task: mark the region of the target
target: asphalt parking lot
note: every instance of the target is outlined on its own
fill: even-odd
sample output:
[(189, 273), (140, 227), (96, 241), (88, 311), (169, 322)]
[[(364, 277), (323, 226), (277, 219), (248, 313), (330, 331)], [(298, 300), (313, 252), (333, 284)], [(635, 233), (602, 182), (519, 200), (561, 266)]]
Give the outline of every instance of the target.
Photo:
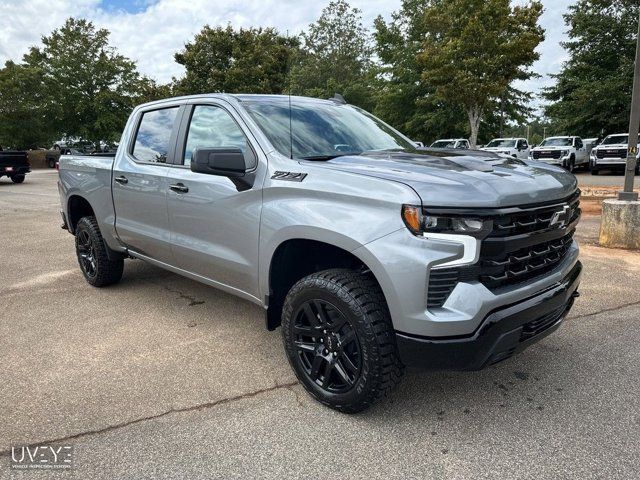
[[(430, 373), (410, 369), (396, 394), (361, 415), (345, 416), (313, 402), (296, 382), (282, 351), (279, 332), (266, 332), (260, 308), (226, 294), (137, 261), (126, 262), (124, 280), (112, 288), (94, 289), (85, 282), (76, 264), (72, 237), (60, 228), (55, 171), (34, 171), (21, 186), (0, 178), (0, 238), (3, 252), (0, 267), (0, 456), (0, 478), (157, 478), (483, 478), (640, 478), (640, 299), (637, 288), (640, 271), (640, 254), (596, 247), (598, 217), (586, 217), (578, 233), (585, 268), (580, 300), (561, 329), (520, 355), (480, 372)], [(53, 443), (74, 445), (75, 469), (63, 472), (9, 470), (10, 445)]]

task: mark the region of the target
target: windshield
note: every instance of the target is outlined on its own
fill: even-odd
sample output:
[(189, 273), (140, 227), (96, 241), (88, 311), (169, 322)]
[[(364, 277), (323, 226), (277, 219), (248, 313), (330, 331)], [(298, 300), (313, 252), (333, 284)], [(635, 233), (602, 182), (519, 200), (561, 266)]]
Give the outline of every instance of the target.
[(243, 101), (243, 105), (276, 149), (282, 154), (288, 157), (293, 153), (293, 158), (322, 160), (349, 154), (359, 154), (365, 151), (380, 150), (412, 150), (416, 147), (373, 116), (356, 107), (331, 102), (305, 101), (298, 98), (292, 98), (290, 117), (289, 103), (286, 99), (261, 99), (257, 101)]
[(602, 141), (601, 145), (623, 144), (627, 144), (628, 142), (628, 135), (612, 135), (607, 137)]
[(503, 139), (494, 139), (485, 147), (490, 148), (511, 148), (515, 147), (516, 141), (517, 140)]
[(574, 141), (570, 138), (548, 138), (541, 142), (540, 146), (572, 146), (573, 142)]
[(433, 148), (454, 148), (455, 144), (455, 140), (440, 140), (435, 142), (430, 146)]

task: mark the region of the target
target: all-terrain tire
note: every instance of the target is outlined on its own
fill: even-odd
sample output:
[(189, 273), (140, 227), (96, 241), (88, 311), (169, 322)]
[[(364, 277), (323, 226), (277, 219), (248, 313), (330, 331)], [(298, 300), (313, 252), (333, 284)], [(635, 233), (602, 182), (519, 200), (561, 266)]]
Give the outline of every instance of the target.
[(19, 184), (24, 182), (24, 181), (26, 177), (24, 174), (17, 174), (19, 175), (14, 175), (10, 177), (13, 183)]
[[(399, 359), (395, 337), (388, 308), (383, 294), (372, 274), (346, 269), (331, 269), (314, 273), (298, 281), (289, 291), (284, 302), (282, 317), (282, 332), (284, 347), (289, 361), (297, 377), (310, 395), (320, 402), (343, 413), (355, 413), (365, 410), (382, 397), (387, 395), (396, 387), (404, 373), (404, 367)], [(359, 350), (360, 367), (347, 391), (336, 393), (313, 381), (305, 367), (301, 351), (296, 343), (297, 333), (300, 327), (295, 325), (305, 305), (324, 301), (334, 309), (333, 316), (342, 314), (343, 321), (355, 336)]]
[(75, 237), (76, 251), (79, 265), (84, 276), (88, 283), (96, 287), (103, 287), (117, 283), (122, 277), (124, 265), (124, 258), (110, 259), (107, 252), (107, 247), (99, 229), (96, 219), (92, 216), (86, 216), (79, 220), (75, 230)]

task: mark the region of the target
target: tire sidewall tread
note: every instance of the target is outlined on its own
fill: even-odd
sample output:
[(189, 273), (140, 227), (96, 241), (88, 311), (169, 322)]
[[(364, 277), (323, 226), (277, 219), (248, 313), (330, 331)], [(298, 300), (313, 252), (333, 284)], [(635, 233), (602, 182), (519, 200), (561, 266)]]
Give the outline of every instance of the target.
[[(397, 354), (397, 347), (389, 313), (382, 291), (371, 274), (347, 269), (331, 269), (318, 272), (303, 278), (292, 287), (286, 297), (282, 317), (282, 333), (285, 352), (294, 372), (307, 391), (318, 401), (330, 407), (345, 413), (355, 413), (370, 407), (375, 401), (391, 392), (399, 382), (404, 370)], [(296, 358), (297, 353), (291, 328), (294, 321), (293, 315), (301, 304), (310, 299), (322, 299), (332, 304), (348, 318), (357, 335), (361, 350), (362, 362), (361, 373), (354, 386), (346, 393), (334, 394), (326, 391), (309, 379)]]
[[(75, 234), (76, 254), (80, 268), (87, 282), (93, 286), (98, 287), (103, 287), (117, 283), (122, 277), (124, 265), (124, 259), (119, 259), (111, 260), (108, 255), (106, 244), (102, 236), (95, 217), (91, 216), (86, 216), (79, 220), (75, 230)], [(85, 230), (88, 232), (94, 247), (97, 270), (97, 274), (93, 277), (87, 275), (82, 265), (78, 252), (78, 233)]]

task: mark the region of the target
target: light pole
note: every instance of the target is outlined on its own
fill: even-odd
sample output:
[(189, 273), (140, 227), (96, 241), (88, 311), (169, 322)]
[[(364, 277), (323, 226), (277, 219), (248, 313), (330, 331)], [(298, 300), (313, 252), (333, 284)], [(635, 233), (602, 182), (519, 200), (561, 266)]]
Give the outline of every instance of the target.
[(640, 19), (639, 17), (638, 33), (635, 62), (633, 88), (630, 119), (629, 129), (628, 150), (627, 154), (625, 178), (623, 191), (619, 192), (618, 200), (638, 201), (638, 194), (633, 191), (638, 149), (638, 133), (640, 129)]

